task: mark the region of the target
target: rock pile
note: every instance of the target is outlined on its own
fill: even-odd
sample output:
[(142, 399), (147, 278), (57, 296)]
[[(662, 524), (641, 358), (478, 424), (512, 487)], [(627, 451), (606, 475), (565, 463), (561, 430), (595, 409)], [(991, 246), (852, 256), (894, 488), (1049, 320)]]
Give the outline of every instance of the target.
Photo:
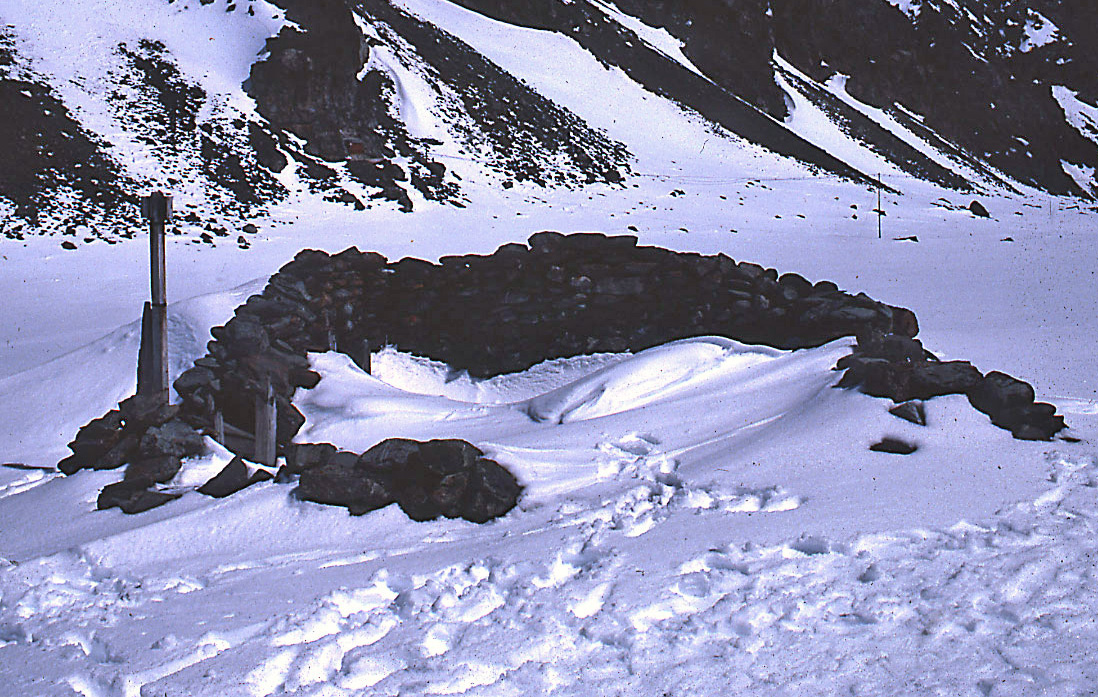
[[(710, 256), (637, 245), (637, 237), (540, 232), (525, 245), (507, 243), (491, 255), (446, 256), (437, 264), (409, 257), (397, 262), (352, 248), (334, 255), (306, 249), (273, 276), (261, 294), (250, 297), (224, 326), (213, 328), (207, 354), (174, 382), (181, 404), (154, 410), (137, 397), (83, 428), (72, 445), (74, 455), (58, 465), (65, 472), (128, 466), (126, 478), (99, 502), (136, 510), (151, 502), (150, 489), (170, 479), (179, 468), (179, 459), (201, 448), (201, 435), (220, 433), (228, 450), (250, 459), (256, 451), (256, 402), (271, 388), (276, 406), (277, 452), (288, 459), (281, 478), (301, 477), (300, 497), (345, 506), (357, 514), (396, 501), (415, 520), (443, 516), (481, 520), (490, 511), (507, 511), (508, 473), (472, 447), (390, 441), (362, 455), (336, 452), (332, 446), (291, 444), (305, 419), (290, 401), (298, 388), (313, 388), (321, 377), (309, 367), (307, 353), (339, 350), (367, 367), (370, 349), (386, 345), (441, 361), (479, 378), (523, 370), (546, 359), (602, 352), (637, 351), (691, 336), (714, 335), (787, 349), (815, 347), (844, 336), (859, 336), (856, 351), (837, 366), (848, 371), (840, 384), (901, 402), (954, 393), (968, 394), (974, 406), (1020, 438), (1048, 438), (1064, 426), (1051, 405), (1034, 404), (1032, 388), (999, 373), (984, 375), (966, 362), (939, 362), (914, 339), (919, 327), (913, 312), (840, 291), (833, 282), (815, 282), (719, 254)], [(252, 481), (226, 475), (228, 484), (211, 487), (211, 494)]]
[[(870, 332), (859, 336), (854, 352), (838, 362), (837, 368), (847, 370), (839, 383), (839, 387), (856, 387), (868, 395), (890, 398), (899, 404), (950, 394), (965, 394), (976, 409), (988, 415), (995, 425), (1010, 431), (1015, 438), (1027, 440), (1048, 440), (1066, 426), (1063, 417), (1056, 414), (1056, 408), (1050, 404), (1036, 402), (1033, 387), (1027, 383), (1000, 372), (992, 372), (985, 375), (966, 361), (941, 361), (923, 348), (920, 341), (910, 337)], [(903, 414), (896, 414), (908, 420), (925, 423), (925, 415), (910, 418)]]
[(182, 458), (202, 454), (206, 448), (202, 435), (179, 418), (180, 405), (162, 405), (158, 400), (145, 396), (134, 396), (123, 401), (118, 408), (82, 427), (70, 447), (72, 455), (58, 463), (58, 469), (69, 475), (81, 469), (113, 469), (126, 465), (125, 481), (104, 488), (97, 506), (102, 509), (117, 506), (128, 512), (138, 512), (161, 504), (176, 497), (151, 490), (155, 485), (170, 481), (180, 469)]
[(501, 516), (515, 506), (522, 489), (512, 474), (469, 443), (458, 440), (439, 440), (420, 442), (404, 439), (388, 439), (360, 455), (337, 450), (328, 444), (291, 446), (284, 471), (288, 475), (299, 474), (299, 486), (294, 492), (302, 500), (347, 507), (354, 516), (397, 503), (412, 520), (425, 521), (441, 517), (460, 518), (479, 523)]

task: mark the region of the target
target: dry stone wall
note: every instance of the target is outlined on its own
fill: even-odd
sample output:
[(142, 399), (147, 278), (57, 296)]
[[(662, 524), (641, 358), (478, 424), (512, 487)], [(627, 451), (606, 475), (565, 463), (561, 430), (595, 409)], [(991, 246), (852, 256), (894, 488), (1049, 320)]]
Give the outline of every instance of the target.
[[(256, 401), (271, 386), (277, 407), (277, 451), (288, 459), (283, 478), (300, 477), (311, 467), (332, 469), (333, 449), (291, 444), (305, 419), (290, 401), (298, 388), (313, 388), (321, 377), (309, 367), (307, 353), (340, 350), (366, 367), (371, 349), (387, 346), (442, 361), (477, 378), (523, 370), (546, 359), (602, 352), (637, 351), (690, 336), (715, 335), (786, 349), (812, 348), (844, 336), (858, 336), (855, 352), (837, 367), (847, 371), (840, 385), (902, 402), (953, 393), (969, 394), (971, 403), (1019, 438), (1048, 439), (1064, 426), (1054, 407), (1034, 403), (1032, 387), (999, 373), (984, 376), (967, 362), (940, 363), (914, 339), (919, 327), (912, 311), (841, 291), (833, 282), (815, 282), (720, 254), (709, 256), (638, 245), (637, 237), (540, 232), (525, 244), (505, 244), (492, 254), (443, 257), (437, 264), (409, 257), (392, 263), (380, 255), (351, 248), (337, 254), (305, 249), (275, 274), (261, 294), (250, 297), (224, 326), (213, 328), (207, 354), (174, 382), (181, 403), (162, 411), (139, 409), (132, 402), (83, 428), (71, 446), (75, 454), (58, 465), (66, 474), (80, 469), (128, 466), (136, 471), (119, 493), (143, 505), (153, 500), (142, 493), (159, 483), (193, 445), (193, 434), (222, 432), (225, 446), (247, 459), (255, 453)], [(343, 454), (349, 468), (359, 455)]]

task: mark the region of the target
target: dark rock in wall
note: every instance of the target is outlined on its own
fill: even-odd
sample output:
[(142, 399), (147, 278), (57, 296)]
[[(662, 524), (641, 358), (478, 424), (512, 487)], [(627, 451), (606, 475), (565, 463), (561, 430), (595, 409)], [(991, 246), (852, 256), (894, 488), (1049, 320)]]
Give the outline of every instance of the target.
[(97, 510), (103, 510), (118, 507), (125, 513), (132, 514), (143, 512), (177, 499), (181, 495), (149, 490), (144, 482), (136, 481), (124, 481), (104, 487), (97, 499)]
[[(1010, 431), (1016, 438), (1028, 440), (1048, 440), (1065, 427), (1064, 417), (1056, 415), (1054, 406), (1034, 402), (1033, 386), (1003, 373), (993, 372), (985, 376), (966, 361), (941, 362), (924, 349), (919, 341), (908, 337), (870, 332), (860, 336), (854, 352), (839, 361), (835, 368), (846, 371), (837, 386), (847, 388), (856, 388), (869, 395), (889, 398), (896, 402), (927, 399), (948, 394), (965, 394), (976, 409), (990, 416), (993, 424)], [(889, 410), (902, 418), (925, 425), (925, 415), (905, 404)]]
[(143, 484), (146, 488), (159, 483), (167, 483), (178, 473), (181, 467), (181, 461), (179, 457), (174, 455), (157, 455), (157, 456), (136, 460), (128, 464), (123, 481)]
[(499, 464), (485, 458), (480, 450), (465, 441), (443, 440), (420, 442), (404, 439), (388, 439), (360, 455), (343, 452), (332, 453), (324, 462), (307, 466), (302, 473), (296, 495), (303, 500), (347, 507), (352, 515), (360, 515), (396, 502), (412, 520), (425, 521), (440, 517), (459, 518), (481, 523), (503, 515), (516, 504), (522, 490), (514, 476)]

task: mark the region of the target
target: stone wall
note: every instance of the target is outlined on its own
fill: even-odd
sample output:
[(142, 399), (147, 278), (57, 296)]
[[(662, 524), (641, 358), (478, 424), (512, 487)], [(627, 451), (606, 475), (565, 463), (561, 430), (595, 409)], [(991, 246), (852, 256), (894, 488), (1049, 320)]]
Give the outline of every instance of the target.
[(1064, 426), (1051, 405), (1034, 404), (1032, 388), (997, 373), (985, 376), (966, 362), (940, 363), (914, 339), (919, 327), (912, 311), (841, 291), (833, 282), (815, 282), (720, 254), (708, 256), (637, 245), (636, 237), (540, 232), (525, 244), (506, 244), (492, 254), (443, 257), (438, 264), (408, 257), (396, 262), (351, 248), (334, 255), (306, 249), (275, 274), (261, 294), (250, 297), (224, 326), (214, 327), (207, 354), (174, 382), (182, 403), (162, 411), (150, 410), (132, 402), (83, 428), (71, 447), (75, 454), (58, 465), (67, 474), (83, 468), (109, 469), (127, 464), (141, 475), (127, 478), (152, 485), (168, 480), (191, 445), (188, 434), (214, 433), (217, 414), (223, 418), (225, 446), (245, 458), (253, 457), (256, 428), (256, 400), (271, 383), (277, 405), (277, 449), (293, 463), (299, 459), (291, 443), (305, 419), (290, 401), (298, 388), (313, 388), (321, 377), (310, 369), (306, 354), (336, 349), (365, 365), (370, 351), (387, 346), (444, 362), (477, 378), (523, 370), (547, 359), (603, 352), (637, 351), (690, 336), (715, 335), (786, 349), (812, 348), (847, 335), (860, 338), (854, 354), (837, 367), (848, 371), (841, 385), (900, 401), (957, 393), (968, 394), (973, 404), (1020, 438), (1049, 438)]
[(278, 442), (288, 444), (303, 420), (289, 402), (298, 387), (312, 387), (319, 378), (309, 370), (305, 354), (335, 348), (361, 361), (366, 350), (386, 345), (444, 362), (477, 378), (518, 371), (547, 359), (601, 352), (637, 351), (689, 336), (717, 335), (789, 349), (819, 346), (837, 338), (873, 330), (915, 335), (918, 325), (911, 311), (887, 306), (866, 296), (844, 293), (827, 280), (818, 283), (722, 255), (710, 256), (639, 246), (635, 237), (543, 232), (530, 237), (529, 245), (507, 244), (490, 256), (445, 257), (437, 264), (410, 258), (396, 262), (352, 248), (335, 255), (305, 250), (273, 277), (263, 293), (249, 299), (226, 325), (213, 330), (208, 354), (176, 381), (184, 418), (197, 428), (210, 429), (214, 414), (220, 410), (231, 433), (227, 437), (231, 448), (247, 450), (238, 433), (254, 433), (254, 396), (269, 376), (279, 405)]

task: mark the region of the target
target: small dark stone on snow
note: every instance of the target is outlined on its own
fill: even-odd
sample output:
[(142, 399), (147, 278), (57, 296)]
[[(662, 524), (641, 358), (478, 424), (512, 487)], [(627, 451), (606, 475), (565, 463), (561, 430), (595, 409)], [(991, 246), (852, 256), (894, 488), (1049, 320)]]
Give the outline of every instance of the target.
[(920, 401), (910, 401), (895, 406), (888, 410), (893, 415), (917, 425), (923, 426), (927, 426), (925, 404)]
[(61, 243), (61, 248), (68, 250), (73, 250), (77, 249), (77, 245), (70, 241), (66, 240)]
[(912, 235), (910, 236), (906, 236), (893, 238), (894, 241), (907, 241), (917, 243), (920, 241), (916, 235)]
[(987, 209), (977, 200), (973, 200), (968, 207), (969, 211), (974, 215), (978, 217), (988, 218), (990, 215)]
[(242, 231), (247, 234), (258, 234), (258, 229), (256, 225), (252, 223), (247, 223), (242, 227)]
[(870, 451), (904, 455), (908, 455), (915, 452), (918, 448), (917, 444), (910, 443), (891, 437), (885, 437), (880, 441), (870, 446)]

